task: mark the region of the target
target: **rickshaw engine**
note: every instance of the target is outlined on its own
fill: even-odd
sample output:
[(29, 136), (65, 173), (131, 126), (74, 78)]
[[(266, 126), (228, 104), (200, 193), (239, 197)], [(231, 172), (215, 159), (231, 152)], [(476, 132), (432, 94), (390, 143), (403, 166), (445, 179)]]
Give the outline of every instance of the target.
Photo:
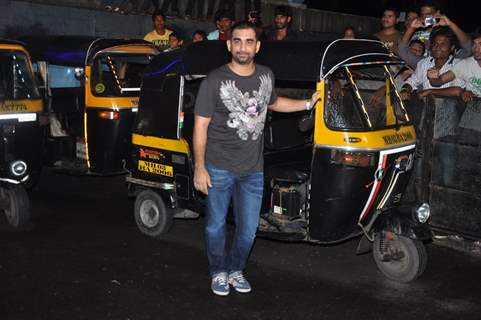
[(286, 219), (290, 220), (301, 217), (306, 203), (306, 184), (293, 183), (293, 181), (289, 181), (273, 179), (271, 181), (270, 210), (270, 214), (277, 218)]

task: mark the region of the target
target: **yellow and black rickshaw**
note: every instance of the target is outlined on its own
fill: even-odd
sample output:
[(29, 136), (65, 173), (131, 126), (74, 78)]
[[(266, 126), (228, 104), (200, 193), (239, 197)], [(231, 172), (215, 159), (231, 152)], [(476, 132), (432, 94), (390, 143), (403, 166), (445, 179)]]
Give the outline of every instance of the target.
[[(429, 217), (429, 205), (425, 203), (402, 204), (403, 194), (412, 169), (415, 146), (415, 132), (397, 90), (395, 72), (403, 62), (384, 47), (381, 42), (366, 40), (338, 40), (331, 42), (279, 42), (263, 43), (256, 59), (257, 63), (269, 66), (276, 76), (276, 88), (278, 94), (295, 98), (309, 98), (315, 90), (320, 91), (321, 98), (314, 111), (285, 114), (269, 112), (264, 135), (265, 178), (264, 199), (258, 235), (283, 240), (330, 244), (340, 242), (363, 235), (358, 248), (358, 254), (371, 251), (379, 269), (389, 278), (405, 283), (421, 275), (426, 267), (427, 257), (424, 243), (432, 236), (426, 222)], [(203, 196), (194, 190), (192, 143), (193, 107), (197, 90), (201, 80), (209, 71), (229, 61), (229, 56), (224, 43), (210, 42), (191, 45), (183, 52), (160, 54), (146, 70), (132, 140), (133, 166), (127, 178), (130, 194), (136, 196), (135, 219), (140, 230), (150, 236), (157, 236), (167, 231), (174, 217), (193, 217), (192, 212), (202, 213), (203, 207)], [(200, 63), (197, 57), (210, 57)]]
[(18, 228), (27, 226), (30, 221), (29, 199), (25, 188), (34, 183), (40, 172), (41, 167), (42, 131), (39, 121), (40, 115), (43, 111), (43, 103), (36, 85), (29, 54), (21, 42), (5, 40), (0, 40), (0, 184), (0, 202), (1, 210), (6, 214), (7, 220), (11, 226)]
[(131, 128), (138, 106), (139, 93), (143, 70), (158, 52), (153, 45), (143, 40), (113, 39), (103, 39), (79, 36), (50, 36), (46, 37), (26, 37), (21, 39), (28, 44), (39, 80), (44, 84), (43, 88), (49, 114), (49, 129), (46, 147), (46, 162), (54, 166), (56, 171), (77, 174), (86, 174), (107, 175), (125, 173), (125, 163), (129, 158), (129, 151)]

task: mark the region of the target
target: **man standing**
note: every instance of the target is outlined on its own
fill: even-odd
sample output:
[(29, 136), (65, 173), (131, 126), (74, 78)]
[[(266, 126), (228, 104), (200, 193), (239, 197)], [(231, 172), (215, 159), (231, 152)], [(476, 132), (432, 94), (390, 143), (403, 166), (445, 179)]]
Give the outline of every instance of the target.
[(382, 29), (373, 36), (377, 37), (381, 42), (383, 42), (386, 47), (395, 53), (397, 53), (398, 42), (401, 37), (401, 33), (395, 28), (399, 20), (399, 14), (397, 10), (393, 8), (386, 8), (383, 12), (382, 20), (381, 21), (382, 25)]
[(166, 19), (162, 11), (157, 9), (153, 12), (152, 17), (152, 21), (154, 26), (154, 30), (148, 33), (144, 36), (144, 40), (148, 41), (152, 43), (162, 51), (169, 47), (169, 36), (173, 31), (166, 28), (165, 23)]
[[(280, 112), (292, 112), (311, 109), (316, 101), (316, 93), (311, 100), (299, 100), (277, 97), (274, 88), (274, 75), (269, 68), (254, 63), (254, 58), (260, 47), (254, 24), (242, 21), (233, 27), (231, 39), (227, 40), (227, 47), (232, 56), (231, 62), (211, 72), (202, 83), (197, 96), (195, 108), (195, 120), (193, 144), (195, 161), (194, 182), (195, 188), (207, 195), (206, 247), (209, 264), (209, 272), (212, 278), (211, 287), (214, 294), (224, 296), (229, 294), (229, 283), (237, 292), (246, 293), (251, 292), (251, 286), (242, 273), (254, 242), (258, 225), (263, 191), (263, 137), (264, 125), (268, 108)], [(225, 254), (226, 230), (226, 217), (232, 197), (236, 228), (232, 245), (229, 252)]]
[(283, 40), (297, 40), (297, 34), (292, 30), (290, 30), (290, 25), (292, 20), (292, 16), (291, 11), (289, 6), (282, 5), (275, 8), (274, 27), (270, 27), (266, 29), (264, 33), (266, 40), (280, 41)]

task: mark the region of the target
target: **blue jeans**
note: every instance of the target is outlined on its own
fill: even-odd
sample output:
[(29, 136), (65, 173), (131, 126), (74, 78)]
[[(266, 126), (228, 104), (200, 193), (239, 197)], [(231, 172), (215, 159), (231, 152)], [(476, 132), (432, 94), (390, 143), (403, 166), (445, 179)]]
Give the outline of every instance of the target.
[[(206, 238), (206, 246), (209, 263), (209, 272), (211, 276), (219, 272), (227, 272), (242, 271), (245, 267), (246, 263), (254, 242), (257, 228), (259, 223), (259, 218), (263, 192), (263, 172), (241, 174), (207, 165), (207, 169), (211, 179), (212, 187), (208, 189), (207, 204), (207, 221), (205, 230)], [(231, 199), (232, 197), (236, 228), (232, 245), (229, 252), (226, 254), (226, 219)]]

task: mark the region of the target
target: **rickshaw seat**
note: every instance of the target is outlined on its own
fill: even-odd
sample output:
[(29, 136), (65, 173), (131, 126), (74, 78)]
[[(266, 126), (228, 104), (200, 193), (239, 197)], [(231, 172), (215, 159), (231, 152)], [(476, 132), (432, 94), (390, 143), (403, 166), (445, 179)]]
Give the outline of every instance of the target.
[(305, 182), (309, 177), (309, 173), (310, 169), (305, 163), (297, 162), (292, 163), (288, 163), (278, 164), (266, 167), (264, 172), (265, 178), (270, 178), (283, 180), (294, 181), (300, 183)]

